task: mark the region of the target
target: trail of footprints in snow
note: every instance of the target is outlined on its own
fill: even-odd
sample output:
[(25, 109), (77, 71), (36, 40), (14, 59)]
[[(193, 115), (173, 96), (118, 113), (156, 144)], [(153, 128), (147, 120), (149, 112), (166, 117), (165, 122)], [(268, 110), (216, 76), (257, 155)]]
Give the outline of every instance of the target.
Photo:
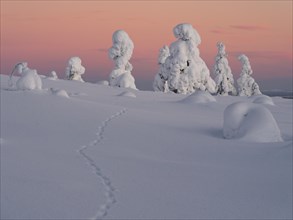
[(98, 130), (96, 134), (97, 138), (89, 144), (87, 145), (82, 146), (78, 151), (79, 154), (85, 159), (87, 163), (92, 169), (102, 183), (104, 187), (106, 200), (105, 201), (98, 209), (94, 218), (92, 219), (96, 220), (106, 216), (108, 211), (114, 203), (116, 203), (115, 193), (115, 189), (112, 184), (110, 180), (101, 170), (91, 157), (86, 154), (85, 151), (88, 147), (93, 147), (99, 144), (103, 140), (104, 136), (105, 129), (112, 120), (120, 116), (126, 112), (126, 109), (122, 109), (122, 110), (112, 115), (104, 121), (102, 122), (101, 126), (98, 127)]

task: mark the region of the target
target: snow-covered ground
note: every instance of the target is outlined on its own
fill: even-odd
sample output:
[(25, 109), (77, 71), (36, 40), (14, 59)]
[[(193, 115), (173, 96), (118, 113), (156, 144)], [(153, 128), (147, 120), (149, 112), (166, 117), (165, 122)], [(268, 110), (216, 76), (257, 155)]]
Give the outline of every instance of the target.
[(281, 132), (283, 142), (259, 143), (242, 139), (223, 139), (223, 130), (224, 110), (230, 104), (241, 101), (252, 103), (254, 98), (225, 96), (203, 97), (159, 93), (117, 88), (102, 85), (72, 81), (43, 79), (43, 90), (21, 91), (8, 90), (8, 77), (1, 74), (1, 219), (174, 219), (292, 219), (292, 99), (272, 98), (275, 105), (258, 103), (253, 105), (262, 105), (272, 113)]

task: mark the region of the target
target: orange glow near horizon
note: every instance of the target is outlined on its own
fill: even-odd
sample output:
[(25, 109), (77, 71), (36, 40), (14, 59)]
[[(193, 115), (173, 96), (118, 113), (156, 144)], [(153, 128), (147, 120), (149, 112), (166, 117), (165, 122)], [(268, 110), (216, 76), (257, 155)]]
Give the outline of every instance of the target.
[(118, 29), (124, 29), (133, 40), (135, 47), (131, 62), (134, 67), (133, 74), (136, 79), (152, 81), (158, 69), (157, 58), (159, 49), (164, 45), (168, 45), (175, 40), (172, 30), (174, 26), (180, 23), (191, 23), (201, 36), (203, 42), (199, 47), (202, 57), (207, 63), (213, 77), (212, 68), (217, 50), (215, 45), (219, 41), (223, 41), (226, 46), (226, 50), (229, 55), (229, 61), (235, 78), (238, 78), (241, 68), (235, 56), (244, 52), (250, 59), (254, 73), (256, 79), (292, 78), (292, 1), (161, 1), (1, 1), (1, 74), (8, 74), (16, 62), (27, 61), (31, 68), (36, 68), (40, 74), (47, 75), (50, 71), (55, 70), (60, 78), (64, 77), (64, 72), (67, 61), (71, 56), (79, 56), (87, 70), (84, 78), (93, 81), (106, 79), (113, 67), (112, 61), (108, 59), (107, 49), (112, 46), (112, 33)]

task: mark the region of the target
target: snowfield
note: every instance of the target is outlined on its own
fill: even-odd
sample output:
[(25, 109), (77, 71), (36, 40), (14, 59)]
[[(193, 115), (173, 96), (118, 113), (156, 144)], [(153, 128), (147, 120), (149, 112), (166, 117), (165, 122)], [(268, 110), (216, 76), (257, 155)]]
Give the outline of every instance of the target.
[[(231, 96), (212, 96), (202, 93), (187, 95), (135, 90), (75, 81), (42, 79), (42, 90), (32, 90), (20, 91), (8, 89), (8, 77), (1, 74), (1, 219), (191, 219), (292, 219), (292, 99), (285, 99), (278, 97), (257, 99)], [(224, 112), (226, 107), (240, 101), (245, 106), (261, 106), (275, 121), (281, 135), (280, 141), (261, 143), (250, 139), (241, 138), (225, 139), (223, 135)], [(258, 130), (263, 126), (269, 127), (267, 120), (256, 120)], [(245, 125), (245, 129), (253, 128), (254, 116)], [(231, 124), (235, 125), (234, 118), (229, 118)]]

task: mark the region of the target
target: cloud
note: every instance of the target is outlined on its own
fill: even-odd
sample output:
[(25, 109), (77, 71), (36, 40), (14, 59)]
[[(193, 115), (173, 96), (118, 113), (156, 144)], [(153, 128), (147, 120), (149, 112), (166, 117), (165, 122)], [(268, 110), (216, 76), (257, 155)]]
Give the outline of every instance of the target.
[(267, 30), (268, 28), (269, 27), (262, 26), (246, 25), (231, 25), (228, 27), (235, 29), (245, 30), (250, 31), (254, 31)]

